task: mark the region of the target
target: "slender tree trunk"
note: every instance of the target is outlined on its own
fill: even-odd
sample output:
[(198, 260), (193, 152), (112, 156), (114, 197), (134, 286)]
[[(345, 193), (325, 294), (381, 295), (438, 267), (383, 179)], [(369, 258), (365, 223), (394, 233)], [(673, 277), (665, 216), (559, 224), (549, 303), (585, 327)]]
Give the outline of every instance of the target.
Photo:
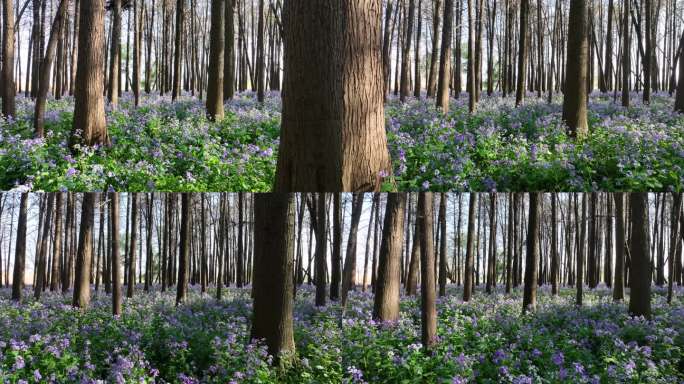
[(131, 220), (129, 248), (127, 260), (128, 262), (127, 289), (127, 297), (132, 298), (134, 294), (136, 271), (136, 255), (137, 237), (138, 215), (138, 193), (131, 193), (127, 196), (131, 201)]
[(318, 201), (316, 205), (316, 227), (316, 236), (315, 271), (316, 296), (315, 301), (316, 306), (325, 306), (326, 302), (326, 262), (327, 256), (326, 252), (327, 246), (327, 233), (326, 194), (324, 193), (318, 193)]
[(63, 235), (62, 214), (63, 200), (64, 194), (61, 192), (56, 193), (55, 214), (55, 227), (52, 268), (50, 286), (50, 290), (54, 292), (59, 290), (60, 278), (61, 277), (60, 272), (62, 268), (61, 259), (62, 261), (62, 241)]
[(188, 287), (191, 239), (191, 224), (192, 218), (191, 214), (192, 194), (188, 193), (183, 193), (181, 196), (180, 243), (180, 251), (178, 261), (178, 278), (176, 298), (176, 306), (185, 303), (187, 296)]
[(341, 197), (341, 193), (333, 193), (333, 237), (331, 267), (331, 277), (330, 298), (333, 302), (339, 299), (339, 294), (341, 275), (341, 249), (342, 239), (341, 206), (340, 201)]
[(420, 238), (421, 262), (421, 314), (422, 334), (421, 341), (426, 351), (430, 352), (437, 342), (437, 317), (434, 266), (433, 223), (433, 199), (431, 193), (422, 192), (419, 194), (417, 218), (421, 232)]
[[(92, 242), (94, 222), (94, 207), (97, 194), (93, 193), (84, 193), (83, 198), (81, 216), (81, 220), (78, 249), (76, 263), (76, 270), (75, 285), (72, 305), (85, 311), (88, 307), (90, 303), (90, 281), (92, 253), (93, 246)], [(82, 23), (81, 30), (87, 30)], [(87, 44), (81, 41), (83, 48)], [(88, 1), (84, 0), (84, 6)]]
[(526, 260), (524, 289), (523, 302), (523, 313), (530, 310), (533, 311), (536, 309), (536, 303), (538, 276), (539, 262), (540, 256), (539, 252), (540, 240), (540, 219), (541, 193), (530, 193), (529, 211)]
[(18, 226), (15, 250), (15, 256), (13, 273), (12, 296), (12, 301), (21, 302), (22, 298), (22, 292), (24, 285), (25, 272), (26, 250), (27, 221), (28, 199), (28, 193), (22, 193), (21, 196), (19, 214), (17, 228)]
[(620, 301), (624, 300), (624, 285), (625, 241), (625, 230), (624, 207), (624, 193), (615, 193), (613, 196), (615, 204), (616, 220), (615, 253), (616, 260), (613, 287), (613, 297), (614, 301)]
[(111, 23), (111, 36), (109, 60), (110, 60), (109, 71), (109, 80), (107, 92), (107, 96), (112, 107), (116, 108), (118, 104), (120, 86), (119, 82), (120, 76), (121, 31), (121, 16), (122, 0), (112, 0), (111, 5), (112, 20)]
[(180, 96), (181, 88), (181, 84), (182, 68), (181, 64), (182, 56), (184, 31), (185, 15), (185, 0), (177, 0), (176, 9), (176, 20), (175, 43), (173, 71), (172, 100), (175, 101)]
[(463, 301), (468, 302), (472, 298), (473, 290), (474, 259), (476, 250), (475, 245), (477, 234), (475, 229), (476, 213), (478, 202), (478, 194), (474, 193), (469, 196), (469, 209), (468, 220), (467, 239), (466, 252), (465, 267), (464, 286)]
[(363, 207), (364, 198), (364, 194), (359, 193), (354, 194), (352, 206), (352, 214), (344, 264), (342, 284), (342, 302), (343, 308), (346, 304), (349, 290), (355, 290), (357, 282), (356, 281), (356, 259), (357, 237), (358, 228)]
[[(631, 56), (630, 41), (631, 43), (630, 32), (630, 2), (626, 0), (623, 4), (623, 15), (622, 50), (623, 53), (622, 58), (622, 88), (621, 101), (623, 107), (629, 107), (630, 101), (629, 91), (630, 93)], [(680, 71), (682, 71), (681, 67), (682, 63), (680, 61)], [(684, 106), (684, 101), (682, 101), (682, 105)]]
[(552, 208), (551, 217), (552, 234), (551, 245), (551, 273), (552, 295), (558, 295), (560, 282), (560, 256), (558, 246), (558, 226), (557, 203), (557, 193), (551, 193), (551, 210)]
[[(451, 61), (451, 48), (453, 24), (453, 0), (445, 0), (444, 5), (444, 23), (442, 33), (442, 40), (439, 71), (439, 84), (437, 88), (437, 105), (445, 114), (449, 109), (449, 88), (451, 81), (451, 69), (450, 65)], [(437, 33), (436, 28), (433, 33)]]
[(111, 241), (111, 263), (112, 285), (112, 310), (114, 315), (117, 316), (121, 314), (122, 291), (121, 290), (121, 275), (119, 249), (119, 194), (115, 193), (109, 193), (109, 217), (111, 228), (110, 243)]
[(446, 232), (446, 193), (440, 193), (440, 203), (438, 216), (440, 236), (439, 239), (439, 272), (438, 276), (439, 296), (442, 297), (446, 295), (447, 271)]
[(519, 24), (520, 30), (519, 34), (518, 65), (517, 83), (516, 94), (516, 106), (520, 106), (524, 100), (526, 89), (526, 80), (527, 68), (526, 64), (528, 51), (528, 41), (527, 32), (529, 27), (528, 23), (529, 15), (529, 0), (520, 0), (520, 19)]
[(223, 104), (224, 96), (224, 58), (225, 54), (224, 50), (225, 44), (224, 5), (225, 1), (232, 2), (231, 0), (212, 0), (211, 7), (210, 61), (209, 64), (209, 74), (206, 104), (208, 118), (213, 121), (220, 120), (224, 117), (224, 108)]
[(679, 246), (678, 247), (678, 242), (680, 242), (681, 232), (682, 228), (678, 227), (681, 220), (682, 212), (682, 193), (674, 193), (673, 198), (672, 205), (670, 226), (671, 234), (668, 265), (668, 291), (667, 300), (668, 304), (672, 304), (674, 295), (673, 288), (676, 277), (675, 275), (677, 254)]
[[(434, 10), (432, 32), (432, 42), (430, 66), (428, 77), (428, 97), (434, 97), (437, 91), (437, 83), (438, 59), (440, 59), (439, 52), (439, 41), (440, 9), (442, 0), (433, 0), (433, 6)], [(444, 46), (444, 40), (441, 45)], [(445, 15), (447, 11), (445, 8)], [(440, 61), (440, 67), (442, 62)]]

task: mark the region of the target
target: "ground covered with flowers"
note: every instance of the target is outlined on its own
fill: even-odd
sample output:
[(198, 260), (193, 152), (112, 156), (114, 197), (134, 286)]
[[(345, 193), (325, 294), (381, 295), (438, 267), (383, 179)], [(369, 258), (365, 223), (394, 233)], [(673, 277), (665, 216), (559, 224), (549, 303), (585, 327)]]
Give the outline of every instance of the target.
[(401, 320), (396, 324), (376, 324), (371, 320), (372, 296), (369, 292), (352, 292), (350, 305), (340, 326), (338, 305), (333, 304), (321, 309), (313, 307), (313, 287), (303, 287), (297, 291), (295, 310), (295, 336), (297, 355), (288, 366), (275, 368), (263, 345), (248, 342), (251, 307), (249, 290), (228, 289), (225, 299), (219, 302), (191, 288), (189, 304), (174, 307), (174, 292), (137, 293), (136, 298), (125, 300), (123, 316), (112, 319), (109, 296), (96, 292), (90, 311), (83, 313), (69, 307), (69, 297), (47, 293), (41, 303), (30, 301), (20, 306), (9, 302), (9, 290), (0, 290), (0, 382), (5, 383), (182, 383), (506, 383), (679, 383), (684, 381), (684, 291), (680, 288), (674, 305), (665, 304), (665, 290), (657, 289), (653, 296), (654, 319), (629, 318), (625, 304), (614, 304), (606, 287), (585, 293), (585, 306), (578, 308), (573, 305), (574, 290), (564, 289), (559, 297), (551, 297), (548, 287), (541, 288), (538, 309), (534, 314), (521, 315), (521, 291), (507, 297), (501, 290), (491, 296), (478, 289), (471, 303), (461, 303), (459, 287), (449, 287), (447, 296), (438, 301), (438, 345), (432, 355), (425, 354), (420, 345), (420, 312), (418, 299), (402, 296)]
[[(673, 98), (666, 94), (655, 94), (650, 105), (642, 105), (638, 94), (633, 94), (631, 108), (622, 108), (611, 95), (593, 94), (589, 103), (590, 137), (582, 141), (569, 140), (562, 119), (562, 99), (557, 95), (551, 104), (530, 95), (522, 108), (515, 108), (513, 99), (498, 96), (484, 97), (474, 115), (468, 114), (466, 94), (452, 101), (451, 112), (445, 115), (436, 110), (432, 100), (409, 99), (404, 105), (392, 97), (386, 109), (388, 139), (394, 172), (386, 178), (385, 190), (512, 191), (552, 190), (565, 191), (648, 191), (684, 189), (684, 116), (673, 112)], [(279, 93), (270, 94), (264, 106), (257, 103), (252, 93), (245, 93), (226, 104), (227, 118), (219, 123), (209, 122), (205, 117), (203, 101), (188, 97), (173, 104), (170, 99), (153, 96), (144, 97), (141, 109), (134, 109), (130, 96), (124, 96), (118, 111), (106, 110), (112, 147), (79, 148), (73, 153), (66, 147), (73, 120), (73, 98), (49, 102), (47, 110), (47, 139), (32, 139), (33, 102), (20, 97), (18, 117), (13, 121), (0, 120), (0, 189), (17, 188), (50, 191), (66, 190), (87, 191), (114, 189), (120, 191), (268, 191), (273, 184), (279, 139), (281, 101)]]

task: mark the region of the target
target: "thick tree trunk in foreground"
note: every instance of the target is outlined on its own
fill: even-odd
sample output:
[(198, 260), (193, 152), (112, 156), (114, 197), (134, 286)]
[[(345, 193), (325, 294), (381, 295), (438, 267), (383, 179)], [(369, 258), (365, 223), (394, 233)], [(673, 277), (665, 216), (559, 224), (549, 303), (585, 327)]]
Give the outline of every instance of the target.
[(220, 120), (224, 117), (224, 108), (223, 103), (224, 93), (224, 48), (225, 44), (224, 31), (224, 2), (227, 0), (212, 0), (211, 7), (211, 23), (210, 46), (209, 73), (206, 102), (207, 116), (211, 121)]
[(104, 48), (104, 0), (81, 0), (80, 13), (78, 47), (78, 58), (75, 89), (75, 103), (71, 146), (80, 143), (90, 146), (97, 144), (108, 144), (109, 141), (107, 131), (104, 106)]
[(293, 314), (294, 300), (293, 296), (294, 224), (294, 194), (256, 194), (255, 199), (255, 238), (260, 240), (255, 242), (254, 253), (255, 266), (254, 271), (254, 295), (251, 339), (265, 339), (270, 354), (278, 359), (294, 353), (295, 347), (293, 332)]
[(419, 226), (421, 231), (420, 239), (421, 263), (421, 314), (422, 334), (421, 341), (426, 351), (430, 351), (436, 343), (437, 331), (437, 318), (436, 301), (434, 263), (435, 262), (433, 236), (433, 202), (432, 193), (427, 193), (421, 192), (419, 195), (417, 217), (416, 219), (420, 222)]
[(629, 312), (635, 316), (643, 316), (649, 320), (651, 317), (651, 305), (650, 301), (651, 291), (651, 275), (652, 267), (650, 262), (649, 251), (650, 246), (649, 235), (648, 200), (648, 195), (645, 193), (633, 193), (629, 195), (631, 229), (629, 250), (631, 258), (630, 262), (629, 275), (630, 293)]
[(566, 80), (563, 107), (563, 118), (568, 126), (568, 135), (572, 138), (585, 138), (588, 134), (587, 107), (588, 92), (587, 87), (588, 65), (588, 44), (587, 9), (586, 0), (571, 0), (570, 4), (569, 25), (569, 32), (567, 46)]
[(393, 193), (387, 195), (387, 199), (378, 267), (378, 276), (376, 281), (373, 314), (375, 320), (383, 322), (395, 322), (399, 320), (399, 310), (401, 278), (400, 274), (402, 247), (404, 234), (404, 227), (406, 203), (406, 193)]
[(323, 2), (286, 1), (283, 12), (284, 38), (285, 45), (282, 129), (275, 190), (279, 192), (293, 191), (302, 192), (322, 191), (327, 192), (379, 190), (383, 176), (391, 174), (391, 165), (387, 148), (383, 99), (383, 87), (381, 48), (380, 0), (332, 0)]

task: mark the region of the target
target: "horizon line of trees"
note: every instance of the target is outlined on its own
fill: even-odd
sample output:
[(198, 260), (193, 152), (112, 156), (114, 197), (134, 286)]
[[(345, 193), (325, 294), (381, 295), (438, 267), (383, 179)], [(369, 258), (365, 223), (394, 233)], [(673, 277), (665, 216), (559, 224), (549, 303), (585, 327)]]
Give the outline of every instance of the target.
[(158, 285), (162, 291), (175, 290), (177, 306), (187, 300), (188, 285), (199, 285), (201, 291), (220, 300), (224, 286), (251, 287), (254, 300), (253, 338), (265, 338), (274, 356), (293, 348), (291, 328), (293, 297), (304, 282), (315, 286), (315, 306), (325, 306), (329, 301), (340, 302), (343, 318), (350, 290), (369, 290), (374, 293), (373, 318), (386, 323), (398, 320), (400, 295), (421, 295), (424, 347), (429, 350), (436, 340), (436, 296), (445, 296), (448, 282), (463, 287), (463, 301), (472, 300), (476, 286), (484, 285), (484, 294), (491, 294), (499, 284), (507, 295), (520, 285), (523, 289), (523, 311), (535, 311), (538, 286), (550, 285), (553, 296), (563, 287), (575, 287), (577, 305), (582, 305), (584, 289), (608, 286), (617, 302), (626, 299), (625, 287), (630, 288), (629, 310), (633, 315), (651, 317), (651, 285), (667, 287), (668, 303), (673, 301), (674, 285), (683, 285), (682, 248), (684, 223), (681, 194), (608, 193), (574, 194), (435, 194), (431, 193), (355, 194), (126, 194), (123, 216), (119, 193), (4, 194), (0, 199), (0, 219), (11, 218), (0, 233), (0, 252), (7, 238), (6, 258), (0, 253), (0, 286), (9, 285), (10, 255), (14, 244), (12, 300), (21, 301), (26, 265), (29, 220), (35, 224), (33, 295), (37, 301), (46, 290), (73, 294), (73, 306), (87, 310), (92, 289), (112, 295), (113, 314), (121, 314), (122, 296), (133, 297), (142, 284), (145, 292)]
[[(251, 87), (260, 103), (264, 101), (266, 89), (283, 91), (283, 114), (279, 155), (274, 190), (280, 192), (378, 191), (386, 177), (392, 174), (385, 131), (384, 102), (392, 90), (403, 102), (411, 94), (421, 98), (423, 89), (442, 111), (447, 114), (450, 99), (460, 97), (464, 72), (470, 112), (475, 112), (483, 91), (500, 90), (503, 97), (515, 94), (516, 105), (522, 105), (528, 91), (550, 101), (555, 93), (563, 92), (563, 115), (569, 137), (581, 140), (590, 134), (587, 118), (588, 93), (597, 85), (603, 93), (613, 92), (615, 103), (620, 92), (622, 106), (630, 105), (630, 90), (642, 91), (643, 104), (650, 103), (652, 92), (666, 90), (675, 96), (675, 111), (684, 112), (684, 61), (680, 60), (684, 39), (677, 0), (631, 0), (619, 3), (612, 0), (536, 0), (498, 0), (336, 0), (329, 2), (305, 2), (294, 0), (192, 0), (25, 0), (22, 6), (3, 0), (2, 83), (3, 116), (16, 116), (15, 96), (23, 67), (15, 58), (15, 50), (20, 52), (22, 16), (32, 15), (23, 88), (35, 100), (34, 137), (44, 137), (46, 98), (51, 89), (56, 98), (72, 92), (76, 100), (70, 145), (110, 145), (104, 112), (105, 98), (116, 109), (122, 90), (131, 90), (138, 106), (142, 90), (146, 93), (170, 94), (175, 102), (184, 91), (201, 99), (206, 92), (206, 109), (209, 120), (223, 119), (224, 101)], [(467, 49), (461, 47), (467, 34)]]

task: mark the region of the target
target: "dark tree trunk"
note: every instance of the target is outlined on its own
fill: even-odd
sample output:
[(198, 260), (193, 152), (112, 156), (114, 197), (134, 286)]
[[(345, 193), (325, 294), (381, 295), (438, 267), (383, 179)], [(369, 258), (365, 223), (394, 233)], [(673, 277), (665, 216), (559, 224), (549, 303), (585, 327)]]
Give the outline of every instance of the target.
[(254, 294), (251, 339), (265, 339), (269, 354), (280, 360), (287, 355), (294, 354), (295, 348), (293, 326), (293, 312), (294, 302), (293, 298), (294, 220), (294, 196), (290, 194), (256, 194), (255, 199), (255, 238), (260, 240), (255, 242), (254, 255), (255, 259), (254, 280)]
[(24, 284), (26, 253), (27, 218), (28, 200), (28, 193), (21, 193), (20, 207), (17, 228), (18, 226), (15, 250), (15, 256), (13, 273), (12, 300), (20, 303), (22, 299), (22, 292)]
[(568, 135), (572, 138), (585, 138), (588, 134), (587, 107), (588, 92), (587, 87), (588, 65), (588, 38), (587, 7), (586, 0), (570, 0), (569, 31), (567, 43), (567, 51), (566, 76), (563, 107), (563, 118), (568, 126)]
[(625, 229), (624, 206), (624, 193), (615, 193), (613, 196), (615, 204), (616, 224), (615, 247), (615, 258), (616, 256), (613, 289), (613, 297), (614, 301), (620, 301), (624, 300), (625, 249)]
[(191, 245), (191, 224), (192, 218), (191, 214), (192, 194), (188, 193), (182, 193), (181, 198), (180, 238), (180, 251), (178, 261), (178, 276), (176, 300), (176, 307), (186, 301), (187, 297), (189, 274), (189, 268)]
[(315, 302), (316, 306), (325, 306), (326, 302), (326, 262), (327, 256), (326, 252), (327, 246), (327, 226), (326, 203), (326, 193), (318, 193), (318, 201), (316, 205), (316, 239), (315, 262), (315, 277), (316, 293)]
[(223, 105), (224, 93), (224, 53), (225, 40), (224, 37), (224, 12), (225, 14), (224, 5), (225, 1), (232, 2), (232, 0), (212, 0), (211, 21), (210, 48), (209, 77), (208, 81), (206, 105), (208, 118), (213, 121), (220, 120), (224, 117), (224, 109)]
[(438, 216), (440, 236), (439, 239), (439, 272), (438, 276), (439, 296), (442, 297), (446, 295), (447, 262), (446, 245), (446, 194), (442, 193), (440, 195), (440, 203)]
[(649, 256), (649, 240), (648, 197), (646, 193), (631, 193), (629, 197), (631, 228), (629, 249), (630, 257), (629, 279), (630, 289), (630, 293), (629, 312), (634, 316), (643, 316), (649, 320), (651, 317), (651, 305), (650, 301), (651, 289), (651, 274), (652, 268)]
[(530, 193), (527, 241), (525, 276), (523, 302), (523, 312), (532, 311), (536, 310), (536, 303), (538, 276), (539, 262), (540, 256), (539, 252), (540, 238), (540, 213), (541, 193)]
[[(442, 40), (439, 71), (439, 84), (437, 88), (437, 105), (445, 114), (449, 109), (449, 88), (451, 80), (451, 69), (450, 65), (451, 61), (451, 48), (453, 24), (453, 0), (445, 0), (444, 7), (444, 23), (442, 33)], [(437, 29), (432, 32), (437, 34)]]
[(122, 293), (121, 286), (121, 277), (119, 243), (119, 194), (115, 193), (109, 193), (109, 217), (111, 229), (110, 239), (111, 247), (111, 268), (112, 290), (112, 310), (114, 315), (117, 316), (121, 314)]
[(437, 342), (437, 318), (434, 266), (433, 221), (433, 202), (432, 193), (419, 193), (417, 219), (421, 231), (420, 240), (421, 244), (420, 248), (421, 252), (421, 314), (422, 334), (421, 341), (426, 351), (430, 352)]
[(528, 46), (527, 32), (529, 27), (528, 23), (529, 13), (529, 0), (521, 0), (520, 5), (520, 20), (519, 24), (520, 30), (518, 40), (519, 40), (518, 59), (517, 90), (516, 88), (516, 106), (520, 106), (524, 100), (526, 89), (526, 83), (527, 67), (526, 65)]
[[(90, 303), (90, 281), (92, 253), (93, 246), (92, 242), (94, 222), (94, 207), (97, 194), (93, 193), (84, 193), (83, 198), (81, 216), (81, 220), (78, 249), (76, 263), (76, 270), (75, 285), (72, 305), (82, 310), (86, 310)], [(81, 30), (83, 31), (87, 30), (82, 23)], [(85, 47), (85, 43), (81, 45)]]
[(387, 195), (387, 199), (378, 267), (378, 276), (376, 281), (373, 314), (373, 319), (382, 322), (395, 322), (399, 320), (400, 287), (400, 267), (404, 233), (404, 227), (406, 203), (406, 193), (392, 193)]
[(333, 237), (331, 267), (331, 275), (330, 298), (331, 300), (335, 301), (339, 299), (339, 294), (341, 275), (341, 247), (342, 243), (341, 202), (340, 203), (341, 193), (333, 193)]
[(1, 77), (3, 85), (0, 88), (0, 96), (2, 96), (2, 115), (13, 117), (16, 115), (16, 106), (15, 102), (16, 86), (14, 79), (14, 54), (15, 56), (14, 39), (15, 31), (14, 0), (4, 0), (3, 12), (2, 61), (2, 70)]
[(472, 298), (473, 290), (473, 281), (475, 249), (475, 244), (477, 235), (475, 229), (476, 211), (478, 203), (478, 195), (474, 193), (469, 196), (469, 207), (468, 222), (466, 251), (465, 268), (464, 284), (463, 301), (466, 302)]

